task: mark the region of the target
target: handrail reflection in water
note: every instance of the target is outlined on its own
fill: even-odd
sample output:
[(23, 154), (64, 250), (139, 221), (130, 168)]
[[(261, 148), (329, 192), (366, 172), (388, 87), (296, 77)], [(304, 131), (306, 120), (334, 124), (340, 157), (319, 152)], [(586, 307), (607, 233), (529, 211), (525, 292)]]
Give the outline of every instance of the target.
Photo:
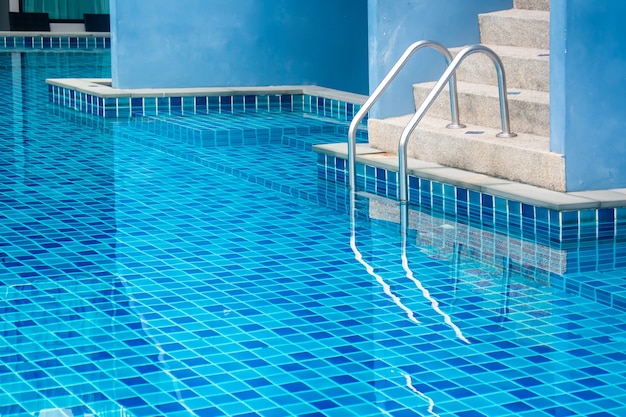
[[(452, 328), (459, 339), (468, 344), (471, 343), (463, 334), (459, 327), (454, 323), (449, 315), (442, 311), (437, 301), (431, 296), (429, 291), (415, 277), (408, 264), (408, 259), (406, 253), (408, 229), (408, 205), (400, 203), (400, 208), (402, 249), (401, 256), (402, 264), (407, 276), (421, 291), (423, 295), (430, 303), (433, 310), (443, 317), (445, 323)], [(421, 324), (415, 317), (414, 312), (404, 305), (399, 297), (391, 292), (391, 288), (380, 275), (376, 273), (373, 267), (365, 261), (356, 244), (356, 205), (357, 191), (350, 188), (350, 223), (351, 227), (350, 242), (350, 246), (354, 254), (356, 260), (364, 266), (368, 274), (374, 277), (379, 284), (383, 287), (383, 291), (406, 313), (410, 320), (417, 324)]]
[(408, 224), (409, 226), (409, 211), (408, 204), (404, 203), (400, 203), (400, 211), (402, 220), (401, 224), (406, 227), (401, 230), (401, 249), (402, 265), (406, 273), (407, 278), (411, 280), (422, 293), (425, 298), (430, 301), (432, 309), (443, 317), (445, 323), (452, 328), (459, 339), (468, 344), (472, 344), (463, 334), (459, 327), (455, 324), (453, 322), (450, 315), (442, 311), (437, 300), (432, 297), (430, 293), (415, 276), (408, 263), (407, 250)]
[(439, 415), (433, 411), (435, 405), (434, 400), (422, 392), (416, 389), (412, 383), (411, 376), (404, 372), (400, 372), (405, 379), (406, 385), (410, 390), (414, 392), (427, 401), (429, 405), (427, 409), (428, 413), (436, 417), (439, 417)]
[[(354, 117), (349, 127), (348, 136), (348, 165), (349, 185), (350, 189), (356, 190), (356, 134), (358, 127), (367, 114), (403, 68), (414, 53), (423, 48), (431, 48), (443, 55), (446, 65), (449, 66), (452, 61), (452, 56), (448, 49), (442, 45), (436, 42), (427, 40), (421, 40), (410, 45), (379, 84), (368, 98)], [(459, 111), (457, 90), (456, 75), (453, 73), (448, 82), (449, 88), (451, 112), (451, 122), (447, 127), (453, 129), (466, 127), (459, 120)]]
[(368, 274), (374, 277), (376, 280), (383, 288), (384, 293), (390, 297), (398, 307), (400, 307), (407, 315), (410, 320), (417, 324), (421, 324), (421, 322), (415, 318), (414, 312), (404, 305), (399, 297), (391, 292), (391, 288), (380, 275), (376, 273), (373, 267), (364, 260), (362, 254), (358, 249), (356, 243), (356, 193), (354, 189), (350, 189), (350, 209), (351, 225), (350, 246), (354, 254), (356, 260), (364, 266)]

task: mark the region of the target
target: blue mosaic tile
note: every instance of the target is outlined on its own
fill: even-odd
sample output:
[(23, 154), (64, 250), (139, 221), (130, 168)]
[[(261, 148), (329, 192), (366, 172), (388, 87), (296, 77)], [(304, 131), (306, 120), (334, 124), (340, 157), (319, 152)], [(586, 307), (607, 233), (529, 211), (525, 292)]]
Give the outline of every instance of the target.
[[(70, 61), (33, 52), (24, 68), (24, 79), (33, 80), (20, 111), (27, 112), (28, 126), (13, 114), (0, 115), (10, 140), (1, 141), (0, 248), (3, 273), (0, 278), (0, 414), (12, 417), (34, 415), (53, 408), (77, 415), (379, 416), (446, 415), (469, 416), (594, 415), (621, 416), (625, 408), (624, 347), (623, 270), (613, 265), (626, 253), (620, 240), (609, 236), (590, 244), (565, 240), (547, 244), (527, 239), (523, 231), (535, 232), (545, 225), (545, 213), (513, 204), (510, 212), (499, 198), (416, 178), (411, 181), (413, 193), (425, 207), (411, 208), (412, 235), (404, 248), (397, 233), (397, 205), (387, 198), (359, 195), (353, 247), (345, 187), (326, 180), (344, 178), (345, 161), (312, 153), (311, 144), (338, 141), (348, 127), (340, 119), (320, 120), (268, 107), (271, 118), (246, 110), (253, 100), (223, 101), (224, 106), (245, 106), (232, 114), (184, 114), (184, 97), (180, 114), (151, 116), (133, 121), (100, 118), (44, 104), (50, 92), (35, 81), (55, 75), (101, 77), (95, 56), (75, 54)], [(390, 195), (398, 177), (363, 166), (363, 182)], [(581, 228), (579, 217), (548, 213), (549, 225)], [(316, 110), (341, 114), (341, 104), (316, 99)], [(519, 234), (503, 233), (500, 215), (517, 222)], [(0, 96), (4, 108), (14, 111), (12, 90)], [(206, 143), (219, 133), (225, 142)], [(590, 263), (603, 269), (579, 271)], [(256, 142), (243, 144), (257, 129)], [(600, 217), (608, 224), (612, 214), (603, 212)], [(10, 70), (0, 70), (0, 77), (10, 78)], [(405, 249), (407, 264), (400, 262)]]
[[(298, 94), (291, 94), (256, 96), (160, 97), (136, 97), (132, 99), (132, 105), (126, 100), (107, 99), (103, 101), (101, 97), (95, 97), (87, 94), (78, 101), (74, 99), (74, 94), (81, 94), (71, 89), (57, 86), (50, 86), (50, 102), (86, 113), (107, 118), (125, 118), (135, 116), (171, 115), (184, 114), (210, 114), (215, 112), (229, 114), (240, 112), (256, 112), (260, 111), (281, 112), (300, 112), (309, 113), (342, 121), (349, 121), (353, 118), (356, 105), (329, 99)], [(303, 103), (311, 100), (316, 100), (318, 104), (314, 106), (307, 106)], [(361, 124), (366, 127), (367, 118)]]

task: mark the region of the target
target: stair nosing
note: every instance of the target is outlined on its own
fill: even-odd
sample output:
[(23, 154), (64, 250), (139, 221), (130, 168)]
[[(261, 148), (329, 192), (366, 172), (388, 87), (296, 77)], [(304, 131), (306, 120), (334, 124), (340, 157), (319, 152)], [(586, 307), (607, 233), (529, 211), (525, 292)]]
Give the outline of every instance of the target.
[(527, 9), (505, 9), (507, 10), (502, 10), (479, 14), (479, 19), (485, 16), (512, 18), (530, 20), (550, 21), (550, 12), (548, 11), (537, 10)]
[[(494, 85), (475, 83), (464, 81), (457, 81), (457, 91), (459, 95), (469, 95), (480, 96), (488, 98), (499, 98), (498, 87)], [(515, 92), (519, 92), (519, 94), (509, 95), (507, 97), (509, 101), (518, 101), (549, 105), (550, 92), (515, 88), (510, 87), (506, 89), (510, 93)], [(435, 81), (428, 81), (424, 82), (413, 84), (413, 88), (418, 88), (421, 86), (430, 86), (431, 90), (436, 83)], [(476, 91), (477, 86), (484, 90), (479, 92)], [(480, 94), (484, 92), (489, 94)]]
[[(532, 59), (544, 61), (549, 61), (550, 50), (548, 49), (527, 47), (519, 46), (501, 45), (490, 43), (482, 43), (480, 44), (494, 51), (499, 57), (508, 57), (526, 59)], [(468, 45), (461, 46), (449, 48), (449, 50), (452, 54), (454, 56)]]

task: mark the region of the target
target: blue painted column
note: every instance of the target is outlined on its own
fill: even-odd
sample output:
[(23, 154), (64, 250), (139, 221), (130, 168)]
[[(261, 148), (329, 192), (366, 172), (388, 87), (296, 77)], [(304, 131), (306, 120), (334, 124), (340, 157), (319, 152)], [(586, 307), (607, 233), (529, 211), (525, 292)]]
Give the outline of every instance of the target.
[(315, 85), (366, 94), (368, 85), (367, 64), (367, 0), (167, 0), (111, 0), (112, 74), (114, 87), (126, 89), (133, 88), (252, 86), (285, 85)]
[[(376, 87), (410, 44), (425, 39), (438, 42), (450, 47), (479, 43), (479, 33), (478, 14), (498, 10), (513, 8), (513, 0), (482, 0), (478, 1), (458, 0), (368, 0), (370, 92)], [(438, 79), (445, 69), (444, 59), (436, 51), (422, 50), (416, 53), (372, 111), (374, 117), (385, 117), (406, 114), (415, 110), (413, 101), (411, 85), (420, 82)]]
[(568, 191), (575, 191), (626, 187), (626, 140), (625, 136), (626, 116), (626, 26), (623, 21), (626, 14), (626, 3), (622, 0), (604, 0), (598, 3), (585, 0), (551, 0), (551, 150), (565, 154), (566, 186)]

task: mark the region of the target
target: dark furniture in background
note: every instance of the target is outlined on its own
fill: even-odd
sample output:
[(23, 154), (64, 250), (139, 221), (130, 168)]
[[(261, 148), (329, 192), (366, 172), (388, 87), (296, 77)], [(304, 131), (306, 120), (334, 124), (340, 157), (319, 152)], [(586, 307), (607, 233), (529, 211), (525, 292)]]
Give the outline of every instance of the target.
[(84, 14), (84, 18), (85, 28), (86, 32), (110, 32), (110, 14)]
[(25, 13), (9, 12), (9, 23), (11, 31), (23, 31), (46, 32), (50, 32), (50, 21), (48, 13)]

